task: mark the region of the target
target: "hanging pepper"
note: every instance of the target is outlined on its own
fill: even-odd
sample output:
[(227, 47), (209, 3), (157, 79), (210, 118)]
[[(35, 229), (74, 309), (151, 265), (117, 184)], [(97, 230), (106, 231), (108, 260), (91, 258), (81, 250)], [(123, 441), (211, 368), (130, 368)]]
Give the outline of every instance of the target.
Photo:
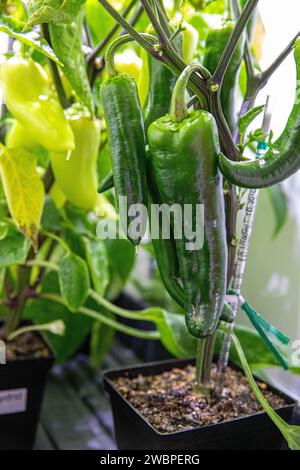
[(40, 64), (31, 59), (24, 58), (17, 55), (7, 60), (1, 67), (0, 72), (0, 81), (3, 87), (6, 106), (11, 113), (30, 133), (37, 141), (41, 145), (47, 149), (56, 152), (64, 152), (74, 149), (74, 137), (71, 128), (64, 115), (63, 110), (59, 102), (57, 97), (52, 90), (48, 76)]
[(282, 182), (300, 169), (300, 101), (299, 97), (300, 91), (300, 41), (299, 38), (296, 42), (294, 53), (297, 71), (297, 78), (296, 101), (285, 128), (278, 140), (273, 144), (263, 157), (254, 161), (246, 162), (235, 162), (231, 161), (221, 154), (219, 158), (219, 167), (225, 178), (235, 185), (247, 188), (264, 188)]
[(55, 180), (68, 201), (80, 208), (87, 211), (94, 209), (97, 201), (97, 186), (98, 182), (96, 169), (98, 153), (100, 141), (100, 121), (92, 119), (88, 113), (80, 111), (75, 105), (66, 112), (75, 140), (75, 149), (70, 153), (58, 153), (50, 152), (50, 160), (55, 178)]
[[(159, 232), (157, 237), (153, 237), (151, 238), (158, 269), (163, 283), (169, 295), (180, 307), (185, 308), (185, 292), (180, 275), (179, 263), (177, 254), (176, 245), (172, 228), (170, 230), (170, 238), (164, 238), (162, 232), (162, 219), (158, 218), (159, 228)], [(150, 197), (149, 199), (152, 204), (161, 205), (162, 201), (160, 197), (159, 192), (154, 179), (152, 176), (150, 167), (148, 169), (148, 177)], [(231, 323), (235, 320), (231, 309), (227, 303), (224, 303), (220, 319), (227, 323)], [(154, 227), (150, 227), (151, 231)]]
[(30, 133), (30, 129), (25, 128), (21, 123), (16, 120), (14, 120), (11, 126), (7, 132), (5, 138), (5, 143), (8, 148), (24, 148), (29, 151), (34, 152), (38, 151), (41, 147), (37, 141)]
[[(225, 74), (222, 85), (221, 94), (221, 102), (223, 113), (231, 131), (233, 131), (236, 124), (236, 118), (237, 114), (236, 105), (236, 99), (239, 75), (244, 53), (244, 47), (245, 35), (242, 35), (238, 42)], [(213, 74), (217, 67), (219, 61), (235, 27), (235, 22), (228, 18), (226, 18), (221, 28), (212, 29), (209, 33), (207, 38), (203, 62), (203, 65)]]
[[(182, 307), (184, 307), (184, 290), (179, 278), (179, 265), (174, 237), (171, 228), (170, 233), (170, 238), (164, 238), (162, 232), (162, 221), (157, 211), (156, 214), (158, 225), (159, 233), (154, 237), (152, 232), (153, 228), (151, 225), (151, 217), (150, 222), (151, 239), (159, 272), (163, 283), (168, 293), (175, 302)], [(157, 205), (161, 205), (162, 203), (155, 180), (152, 175), (151, 168), (148, 167), (148, 186), (150, 195), (149, 200), (153, 209)]]
[[(176, 82), (176, 77), (164, 64), (153, 57), (145, 51), (143, 55), (144, 64), (143, 71), (141, 75), (140, 82), (149, 81), (149, 89), (144, 112), (145, 126), (146, 131), (151, 123), (158, 118), (163, 116), (169, 112), (172, 93)], [(173, 45), (177, 51), (183, 58), (186, 63), (190, 63), (196, 50), (198, 39), (198, 31), (186, 22), (182, 22), (181, 26), (182, 30), (173, 41)], [(173, 25), (172, 30), (177, 30)]]
[[(184, 214), (185, 203), (193, 206), (192, 226), (195, 231), (196, 219), (195, 211), (198, 204), (204, 204), (204, 246), (200, 249), (187, 249), (185, 236), (175, 240), (180, 270), (185, 296), (186, 323), (191, 334), (196, 337), (205, 337), (210, 335), (215, 331), (223, 309), (226, 290), (227, 262), (227, 254), (224, 207), (222, 181), (217, 165), (217, 159), (220, 151), (216, 124), (212, 115), (206, 111), (196, 111), (188, 112), (185, 102), (185, 95), (187, 83), (191, 73), (199, 69), (199, 65), (192, 65), (187, 67), (178, 80), (176, 84), (172, 98), (170, 114), (159, 119), (150, 126), (148, 132), (148, 141), (150, 153), (151, 167), (162, 201), (170, 207), (174, 204), (179, 204)], [(184, 233), (186, 221), (182, 220), (182, 228)]]
[(126, 231), (129, 240), (135, 245), (139, 244), (140, 237), (130, 233), (130, 224), (132, 220), (132, 216), (130, 216), (130, 207), (137, 204), (147, 206), (146, 152), (145, 147), (145, 139), (144, 126), (141, 107), (138, 96), (137, 87), (134, 79), (127, 74), (119, 73), (114, 65), (113, 56), (117, 47), (122, 44), (130, 41), (132, 37), (125, 35), (116, 39), (107, 50), (106, 57), (106, 61), (109, 79), (102, 83), (100, 90), (101, 98), (108, 130), (109, 145), (112, 161), (114, 183), (118, 204), (120, 197), (127, 197), (127, 227), (124, 227), (124, 221), (121, 214), (121, 222)]

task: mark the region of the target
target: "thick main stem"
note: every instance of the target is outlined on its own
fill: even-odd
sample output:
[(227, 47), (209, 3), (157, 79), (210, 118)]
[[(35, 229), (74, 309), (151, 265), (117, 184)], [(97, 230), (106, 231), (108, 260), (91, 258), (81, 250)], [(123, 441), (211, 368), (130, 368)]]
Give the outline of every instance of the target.
[(196, 366), (194, 387), (194, 391), (197, 393), (204, 394), (209, 400), (211, 393), (212, 388), (211, 379), (211, 375), (213, 359), (216, 335), (211, 336), (203, 339), (199, 339), (197, 344), (196, 361)]

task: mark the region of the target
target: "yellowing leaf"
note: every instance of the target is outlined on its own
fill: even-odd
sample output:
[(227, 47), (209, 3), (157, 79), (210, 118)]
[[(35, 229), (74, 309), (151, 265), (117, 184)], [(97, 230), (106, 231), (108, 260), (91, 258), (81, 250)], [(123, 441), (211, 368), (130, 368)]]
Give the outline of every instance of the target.
[(6, 198), (11, 215), (16, 225), (20, 230), (32, 243), (34, 248), (37, 249), (37, 245), (38, 231), (44, 203), (44, 187), (36, 169), (36, 157), (23, 149), (8, 149), (2, 145), (0, 147), (0, 173)]

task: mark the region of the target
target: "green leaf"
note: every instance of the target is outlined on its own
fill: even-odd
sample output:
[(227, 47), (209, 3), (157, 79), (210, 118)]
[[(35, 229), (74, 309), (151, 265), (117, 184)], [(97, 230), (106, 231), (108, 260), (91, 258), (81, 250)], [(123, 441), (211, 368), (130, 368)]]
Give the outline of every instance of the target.
[(47, 230), (58, 230), (60, 227), (60, 218), (59, 213), (53, 200), (49, 195), (45, 195), (45, 200), (43, 212), (41, 222), (42, 227)]
[(85, 235), (89, 237), (96, 237), (96, 229), (97, 219), (96, 221), (90, 218), (89, 214), (80, 209), (76, 207), (68, 204), (65, 208), (65, 214), (67, 219), (69, 223), (73, 225), (75, 232), (79, 235)]
[(39, 226), (44, 204), (44, 187), (36, 168), (36, 157), (22, 148), (12, 148), (8, 149), (1, 145), (0, 148), (0, 173), (5, 194), (9, 209), (15, 224), (32, 243), (35, 249), (37, 248), (38, 234)]
[(62, 235), (63, 233), (63, 238), (66, 243), (70, 249), (70, 251), (77, 255), (84, 260), (86, 259), (85, 252), (85, 247), (82, 235), (79, 234), (74, 227), (70, 226), (68, 226), (63, 229)]
[(25, 262), (30, 246), (30, 244), (26, 238), (12, 225), (8, 225), (8, 228), (6, 236), (0, 240), (0, 268), (1, 268), (16, 264), (22, 264)]
[(66, 23), (68, 24), (74, 21), (80, 11), (82, 6), (85, 2), (85, 0), (28, 0), (28, 6), (29, 22), (28, 22), (31, 26), (43, 23)]
[(82, 104), (86, 106), (92, 115), (94, 115), (94, 106), (91, 88), (89, 82), (87, 74), (85, 58), (82, 49), (82, 38), (83, 16), (81, 13), (75, 21), (68, 25), (60, 25), (54, 24), (49, 26), (52, 47), (55, 53), (64, 66), (63, 71), (65, 75), (68, 79), (71, 85)]
[[(82, 315), (75, 314), (62, 305), (42, 299), (34, 299), (26, 303), (24, 314), (24, 318), (32, 320), (35, 324), (42, 324), (58, 320), (62, 320), (65, 325), (65, 336), (55, 336), (51, 334), (47, 335), (56, 355), (56, 362), (60, 363), (64, 362), (71, 357), (79, 348), (87, 336), (91, 328), (92, 322), (90, 319)], [(45, 276), (42, 287), (43, 292), (59, 293), (59, 285), (57, 273), (51, 272)]]
[(2, 222), (0, 222), (0, 241), (4, 239), (7, 235), (8, 231), (8, 225), (6, 223)]
[(86, 259), (90, 273), (92, 282), (95, 290), (99, 295), (104, 295), (108, 286), (109, 282), (109, 262), (105, 245), (102, 240), (91, 240), (84, 236), (83, 240), (85, 247), (86, 255)]
[(108, 297), (111, 298), (116, 298), (122, 290), (133, 268), (135, 261), (136, 254), (135, 253), (135, 249), (128, 241), (123, 239), (119, 239), (111, 240), (108, 239), (104, 241), (106, 248), (109, 261), (111, 283), (109, 284)]
[[(93, 45), (95, 46), (106, 36), (114, 25), (115, 24), (114, 20), (102, 6), (98, 0), (87, 0), (85, 6), (87, 22), (91, 34)], [(101, 24), (101, 27), (98, 25)]]
[(29, 30), (25, 28), (25, 23), (15, 20), (9, 16), (0, 15), (0, 31), (5, 33), (14, 38), (27, 45), (46, 56), (57, 63), (61, 65), (61, 63), (47, 42), (37, 31), (33, 30)]
[(59, 282), (61, 294), (66, 304), (71, 311), (76, 312), (86, 301), (88, 294), (88, 290), (90, 287), (90, 280), (87, 266), (84, 260), (72, 253), (67, 253), (59, 263)]
[[(243, 349), (249, 364), (252, 370), (257, 370), (262, 368), (275, 367), (280, 367), (272, 352), (268, 349), (266, 345), (255, 330), (241, 325), (235, 326), (234, 332), (238, 338), (238, 339), (243, 345)], [(296, 374), (300, 374), (300, 367), (296, 368), (292, 360), (292, 355), (294, 351), (287, 346), (276, 345), (280, 350), (281, 355), (283, 356), (291, 371)], [(235, 349), (231, 348), (230, 355), (230, 359), (234, 364), (240, 365), (239, 358)], [(222, 335), (217, 335), (216, 352), (220, 351)]]
[[(111, 347), (113, 339), (115, 335), (115, 331), (113, 328), (103, 324), (101, 322), (95, 321), (92, 326), (90, 344), (90, 360), (93, 367), (97, 369), (101, 368), (102, 365), (107, 354)], [(109, 316), (114, 317), (109, 311), (105, 311), (105, 315)], [(101, 313), (104, 313), (104, 308), (103, 311), (101, 309)]]
[(300, 426), (290, 425), (283, 420), (272, 408), (266, 400), (260, 390), (255, 381), (254, 377), (253, 377), (242, 347), (236, 335), (232, 333), (227, 328), (221, 328), (229, 334), (234, 344), (240, 361), (243, 369), (254, 394), (265, 411), (283, 435), (287, 442), (291, 450), (300, 450)]
[[(140, 312), (140, 317), (139, 319), (153, 322), (156, 326), (160, 334), (160, 341), (168, 351), (171, 354), (178, 358), (182, 358), (189, 357), (195, 354), (196, 348), (196, 339), (190, 335), (186, 327), (184, 315), (167, 312), (167, 311), (158, 307), (151, 307), (153, 308), (146, 309)], [(139, 313), (135, 312), (138, 316)]]
[(268, 195), (269, 195), (275, 219), (275, 225), (272, 237), (274, 239), (276, 238), (282, 229), (286, 222), (288, 215), (288, 203), (286, 195), (282, 188), (280, 184), (267, 188)]
[(246, 131), (249, 126), (254, 120), (257, 117), (262, 113), (265, 107), (265, 105), (261, 105), (252, 109), (244, 115), (240, 117), (238, 125), (240, 133), (243, 135)]
[(161, 336), (161, 341), (165, 348), (173, 355), (178, 358), (184, 358), (189, 357), (195, 354), (197, 340), (190, 335), (186, 326), (184, 315), (171, 313), (161, 309), (161, 315), (156, 314), (157, 318), (155, 322), (158, 330)]

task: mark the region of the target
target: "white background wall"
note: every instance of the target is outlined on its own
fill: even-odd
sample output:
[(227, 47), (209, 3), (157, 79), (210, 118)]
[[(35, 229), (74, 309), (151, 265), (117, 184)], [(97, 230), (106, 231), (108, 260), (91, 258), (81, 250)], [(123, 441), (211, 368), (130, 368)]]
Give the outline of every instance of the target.
[[(259, 7), (265, 27), (266, 31), (265, 41), (263, 49), (263, 55), (261, 63), (263, 69), (267, 67), (285, 47), (288, 43), (297, 33), (300, 29), (300, 0), (260, 0)], [(263, 102), (267, 94), (272, 95), (273, 109), (272, 129), (278, 134), (283, 128), (289, 114), (294, 99), (295, 81), (294, 66), (292, 54), (278, 70), (265, 89), (259, 96), (258, 101)]]

